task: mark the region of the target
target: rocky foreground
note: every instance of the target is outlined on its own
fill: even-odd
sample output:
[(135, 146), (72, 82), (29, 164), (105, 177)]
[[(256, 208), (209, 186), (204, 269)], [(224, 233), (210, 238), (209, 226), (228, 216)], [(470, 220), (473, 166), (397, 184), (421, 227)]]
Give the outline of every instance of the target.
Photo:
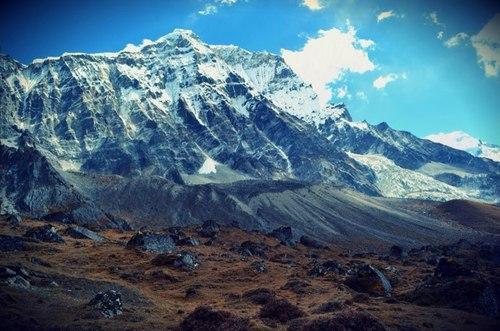
[(0, 222), (0, 319), (3, 330), (94, 329), (245, 330), (285, 329), (290, 330), (411, 330), (429, 329), (450, 330), (498, 330), (500, 297), (500, 246), (462, 240), (454, 244), (409, 249), (398, 246), (387, 247), (386, 252), (357, 254), (335, 246), (327, 247), (306, 235), (295, 241), (290, 228), (280, 228), (267, 235), (231, 227), (221, 227), (213, 220), (196, 227), (170, 228), (155, 233), (112, 230), (97, 232), (73, 225), (53, 224), (4, 217)]

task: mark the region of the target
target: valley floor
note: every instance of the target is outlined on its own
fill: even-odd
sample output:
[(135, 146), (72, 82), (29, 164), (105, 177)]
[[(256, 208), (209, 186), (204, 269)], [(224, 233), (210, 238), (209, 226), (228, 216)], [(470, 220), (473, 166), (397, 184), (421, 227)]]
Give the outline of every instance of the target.
[[(153, 260), (158, 255), (125, 246), (134, 233), (111, 230), (99, 233), (107, 239), (99, 242), (88, 239), (75, 239), (65, 234), (63, 243), (43, 242), (22, 237), (29, 228), (45, 225), (36, 221), (25, 220), (14, 226), (0, 220), (0, 232), (3, 236), (0, 242), (0, 296), (1, 300), (0, 319), (3, 330), (92, 329), (136, 330), (146, 329), (215, 330), (240, 330), (255, 329), (324, 330), (349, 328), (353, 329), (392, 330), (498, 330), (499, 250), (496, 246), (470, 244), (466, 241), (446, 246), (431, 246), (406, 252), (395, 247), (383, 254), (354, 254), (339, 248), (312, 248), (299, 244), (287, 246), (270, 236), (229, 227), (223, 228), (210, 238), (203, 238), (196, 227), (167, 230), (187, 238), (195, 238), (199, 245), (178, 247), (177, 251), (188, 251), (199, 259), (199, 265), (184, 269), (182, 265), (164, 265)], [(102, 306), (88, 305), (98, 292), (115, 289), (121, 296), (120, 314), (106, 319)], [(391, 284), (389, 290), (373, 272), (373, 268), (381, 272)], [(68, 226), (55, 224), (58, 233), (63, 234)], [(213, 310), (202, 309), (192, 313), (199, 306), (207, 306)], [(113, 313), (115, 307), (106, 307)], [(439, 260), (444, 255), (447, 260)]]

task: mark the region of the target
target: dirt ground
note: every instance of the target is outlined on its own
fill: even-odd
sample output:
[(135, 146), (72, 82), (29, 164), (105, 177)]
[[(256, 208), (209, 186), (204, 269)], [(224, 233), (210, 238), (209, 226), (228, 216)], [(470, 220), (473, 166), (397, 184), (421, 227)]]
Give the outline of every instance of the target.
[[(195, 253), (200, 261), (200, 266), (192, 272), (154, 265), (150, 262), (157, 254), (126, 248), (126, 243), (135, 232), (106, 231), (99, 234), (109, 239), (106, 243), (64, 236), (65, 243), (27, 242), (27, 250), (14, 252), (0, 252), (0, 266), (24, 267), (32, 279), (30, 289), (23, 289), (0, 283), (2, 329), (111, 329), (116, 330), (175, 329), (188, 314), (202, 305), (229, 312), (250, 320), (251, 327), (256, 330), (287, 329), (288, 323), (270, 324), (259, 317), (260, 305), (252, 303), (241, 295), (248, 290), (262, 288), (274, 290), (279, 298), (285, 298), (305, 312), (310, 320), (334, 313), (319, 314), (314, 312), (321, 304), (333, 299), (341, 300), (348, 309), (367, 312), (382, 322), (390, 330), (498, 330), (500, 320), (475, 313), (443, 307), (420, 306), (406, 302), (404, 296), (433, 273), (435, 267), (417, 259), (400, 259), (384, 258), (382, 254), (369, 254), (354, 256), (339, 248), (312, 249), (299, 244), (293, 247), (281, 245), (276, 239), (254, 232), (247, 232), (234, 228), (222, 229), (217, 238), (211, 245), (205, 245), (207, 238), (201, 238), (193, 227), (184, 229), (187, 234), (199, 239), (201, 245), (179, 248)], [(336, 274), (316, 277), (309, 276), (313, 261), (335, 260), (347, 268), (355, 263), (366, 262), (397, 280), (391, 297), (361, 295), (344, 284), (345, 276)], [(116, 288), (123, 296), (123, 314), (108, 319), (96, 313), (87, 304), (97, 292)], [(243, 256), (235, 249), (246, 240), (265, 243), (270, 248), (265, 258)], [(22, 236), (27, 228), (45, 224), (37, 221), (23, 220), (22, 224), (14, 227), (0, 222), (0, 234)], [(296, 290), (282, 288), (291, 280), (299, 280), (307, 284)], [(250, 264), (263, 260), (268, 272), (257, 273)], [(498, 276), (498, 267), (488, 266), (477, 270)], [(53, 223), (62, 235), (67, 226)], [(186, 290), (195, 288), (194, 295), (186, 296)]]

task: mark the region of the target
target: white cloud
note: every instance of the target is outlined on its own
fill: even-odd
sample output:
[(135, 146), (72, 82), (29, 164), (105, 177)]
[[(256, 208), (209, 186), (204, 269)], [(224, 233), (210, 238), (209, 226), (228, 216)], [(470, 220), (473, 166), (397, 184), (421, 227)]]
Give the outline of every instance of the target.
[(309, 38), (303, 48), (298, 51), (294, 51), (282, 49), (281, 54), (286, 62), (305, 82), (310, 83), (319, 97), (320, 102), (324, 104), (328, 102), (332, 97), (332, 93), (328, 85), (333, 82), (338, 81), (345, 72), (363, 73), (374, 70), (375, 66), (369, 58), (367, 51), (362, 47), (358, 46), (360, 42), (356, 35), (356, 30), (350, 25), (346, 32), (334, 28), (327, 30), (319, 30), (317, 38)]
[(444, 42), (444, 45), (448, 48), (456, 47), (465, 42), (469, 39), (469, 35), (467, 33), (463, 32), (460, 32), (455, 35), (451, 37)]
[(136, 52), (140, 51), (140, 49), (146, 46), (150, 45), (154, 43), (152, 40), (148, 39), (144, 39), (141, 44), (137, 45), (131, 44), (132, 43), (127, 44), (125, 48), (121, 51), (126, 52)]
[(363, 48), (370, 48), (374, 46), (375, 46), (375, 42), (373, 40), (367, 39), (358, 39), (358, 44)]
[(368, 100), (367, 96), (364, 92), (360, 91), (358, 91), (357, 93), (356, 91), (356, 96), (360, 99), (366, 101)]
[(388, 73), (390, 74), (380, 76), (373, 81), (373, 86), (377, 89), (381, 89), (385, 88), (386, 85), (398, 79), (403, 78), (401, 79), (406, 79), (407, 77), (406, 73), (403, 73), (399, 75), (395, 73)]
[(319, 10), (323, 8), (323, 7), (320, 2), (320, 0), (303, 0), (301, 4), (311, 10)]
[(336, 89), (337, 98), (341, 99), (347, 96), (348, 96), (348, 91), (347, 86), (344, 85), (343, 87), (340, 87)]
[(207, 4), (202, 10), (198, 11), (198, 14), (206, 16), (207, 15), (212, 15), (216, 13), (217, 13), (218, 10), (216, 6), (212, 4)]
[(216, 2), (226, 5), (230, 5), (234, 4), (239, 0), (216, 0)]
[(444, 31), (439, 31), (436, 36), (438, 38), (436, 39), (440, 39), (441, 40), (444, 36)]
[(434, 25), (445, 28), (445, 23), (444, 25), (441, 21), (440, 23), (437, 12), (434, 11), (425, 16), (427, 17), (425, 18), (429, 19)]
[(392, 11), (394, 10), (388, 10), (390, 11), (386, 11), (380, 12), (377, 16), (377, 22), (380, 22), (389, 18), (392, 17), (393, 17), (397, 15)]
[(482, 67), (487, 77), (497, 77), (500, 71), (500, 15), (498, 12), (482, 29), (478, 34), (471, 37), (472, 44), (476, 51), (479, 65)]

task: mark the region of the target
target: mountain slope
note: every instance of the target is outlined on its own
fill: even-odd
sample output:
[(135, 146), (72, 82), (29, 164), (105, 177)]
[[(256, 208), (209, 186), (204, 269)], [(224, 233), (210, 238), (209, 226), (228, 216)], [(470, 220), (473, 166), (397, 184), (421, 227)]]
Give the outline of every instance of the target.
[[(265, 53), (252, 54), (253, 66), (260, 68), (258, 73), (238, 70), (224, 60), (230, 51), (222, 47), (206, 45), (190, 31), (178, 30), (140, 49), (109, 54), (70, 54), (34, 62), (26, 67), (15, 68), (1, 83), (8, 97), (4, 104), (1, 139), (12, 142), (24, 130), (35, 133), (37, 146), (50, 159), (56, 159), (62, 169), (129, 176), (140, 175), (157, 175), (172, 179), (179, 178), (178, 174), (195, 174), (207, 159), (212, 159), (234, 170), (253, 177), (270, 179), (293, 178), (310, 181), (324, 180), (338, 182), (372, 194), (377, 192), (370, 182), (370, 171), (350, 158), (316, 131), (314, 126), (290, 114), (273, 96), (281, 90), (277, 87), (270, 94), (262, 89), (273, 86), (268, 80), (278, 81), (282, 78), (303, 85), (279, 57)], [(303, 86), (306, 101), (310, 96), (310, 88)]]
[[(90, 54), (69, 54), (35, 61), (25, 66), (6, 56), (0, 57), (1, 78), (0, 83), (0, 141), (7, 146), (18, 147), (22, 142), (22, 137), (29, 136), (35, 148), (65, 180), (67, 171), (90, 174), (119, 176), (144, 179), (160, 177), (180, 185), (224, 183), (247, 179), (264, 180), (290, 180), (331, 183), (348, 187), (372, 195), (396, 196), (386, 185), (379, 185), (384, 174), (375, 166), (347, 153), (381, 155), (411, 177), (413, 189), (426, 188), (426, 194), (417, 197), (435, 199), (474, 198), (497, 202), (500, 190), (500, 167), (498, 163), (416, 137), (409, 133), (392, 129), (385, 123), (377, 125), (353, 121), (343, 104), (321, 107), (311, 86), (304, 83), (279, 56), (267, 53), (251, 53), (235, 46), (208, 45), (190, 31), (176, 30), (154, 42), (112, 53)], [(396, 185), (404, 185), (404, 178), (391, 177)], [(397, 191), (399, 197), (407, 196), (407, 192)], [(71, 184), (78, 189), (86, 183)]]

